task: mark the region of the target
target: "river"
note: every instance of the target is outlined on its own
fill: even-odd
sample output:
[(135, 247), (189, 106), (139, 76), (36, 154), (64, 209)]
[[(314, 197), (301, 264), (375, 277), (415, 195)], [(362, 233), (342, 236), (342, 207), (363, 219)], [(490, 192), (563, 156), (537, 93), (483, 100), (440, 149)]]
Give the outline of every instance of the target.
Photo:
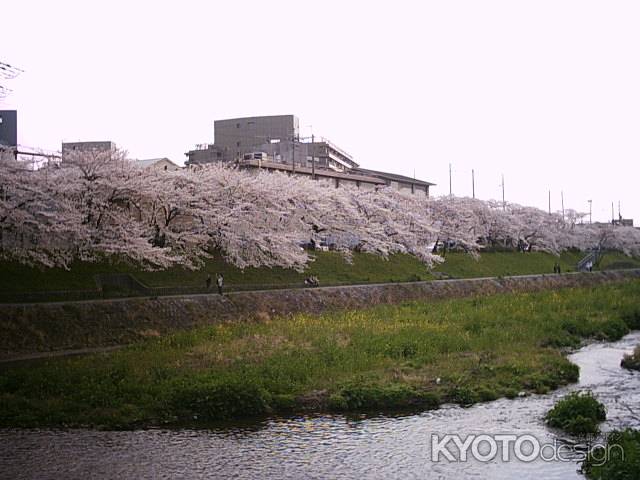
[[(617, 342), (591, 344), (569, 356), (580, 368), (580, 382), (547, 395), (537, 395), (509, 400), (500, 400), (467, 408), (449, 406), (417, 415), (352, 418), (334, 415), (276, 418), (257, 423), (212, 429), (155, 429), (119, 432), (106, 432), (86, 430), (0, 430), (0, 478), (23, 479), (69, 478), (74, 479), (140, 478), (145, 479), (204, 478), (273, 479), (335, 478), (380, 479), (398, 478), (407, 479), (562, 479), (585, 478), (578, 472), (580, 448), (569, 448), (572, 442), (544, 426), (542, 418), (557, 399), (572, 390), (590, 388), (606, 406), (608, 419), (603, 426), (604, 431), (621, 427), (640, 427), (640, 373), (626, 371), (619, 366), (622, 356), (640, 342), (640, 332), (633, 332)], [(471, 460), (458, 462), (459, 452), (449, 444), (447, 448), (456, 454), (453, 461), (447, 461), (441, 453), (439, 462), (433, 461), (431, 436), (435, 433), (468, 435), (475, 434), (531, 434), (542, 444), (564, 445), (565, 461), (545, 461), (538, 456), (534, 461), (520, 461), (511, 452), (501, 451), (490, 461)], [(486, 453), (489, 443), (479, 443), (481, 454)], [(501, 458), (502, 453), (509, 454), (507, 462)]]

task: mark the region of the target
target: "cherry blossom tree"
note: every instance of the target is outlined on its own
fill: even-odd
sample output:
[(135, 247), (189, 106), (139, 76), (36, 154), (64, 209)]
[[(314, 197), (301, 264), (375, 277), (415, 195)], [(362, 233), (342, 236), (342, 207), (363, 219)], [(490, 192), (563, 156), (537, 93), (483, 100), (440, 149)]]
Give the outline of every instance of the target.
[(126, 259), (149, 268), (163, 268), (177, 264), (196, 269), (208, 257), (219, 254), (238, 267), (282, 267), (302, 270), (313, 258), (301, 244), (327, 242), (348, 258), (354, 250), (385, 256), (395, 253), (407, 253), (417, 257), (429, 266), (444, 260), (432, 246), (441, 241), (476, 256), (484, 248), (497, 246), (558, 253), (570, 248), (585, 250), (596, 247), (613, 248), (635, 255), (640, 254), (640, 234), (633, 228), (580, 224), (582, 214), (567, 210), (565, 216), (515, 204), (449, 196), (429, 198), (385, 187), (365, 189), (344, 185), (337, 188), (329, 182), (257, 170), (249, 171), (217, 165), (198, 166), (174, 172), (145, 170), (128, 161), (124, 151), (88, 151), (70, 152), (60, 165), (50, 165), (33, 172), (5, 153), (0, 162), (0, 257), (32, 264), (67, 266), (74, 259), (93, 261), (106, 258)]

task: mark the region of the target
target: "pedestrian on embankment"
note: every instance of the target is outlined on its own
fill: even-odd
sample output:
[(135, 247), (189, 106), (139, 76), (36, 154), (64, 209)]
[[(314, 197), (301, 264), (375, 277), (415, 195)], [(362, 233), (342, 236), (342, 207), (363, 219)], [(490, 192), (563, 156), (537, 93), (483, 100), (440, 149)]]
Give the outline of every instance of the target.
[(222, 274), (217, 274), (216, 283), (217, 283), (218, 293), (221, 295), (223, 295), (223, 291), (224, 279)]

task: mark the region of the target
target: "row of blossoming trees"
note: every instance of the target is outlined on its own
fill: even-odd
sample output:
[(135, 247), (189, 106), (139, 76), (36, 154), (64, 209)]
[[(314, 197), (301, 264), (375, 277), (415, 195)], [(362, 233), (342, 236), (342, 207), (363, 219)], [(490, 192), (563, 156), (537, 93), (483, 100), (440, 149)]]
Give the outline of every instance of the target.
[(300, 243), (329, 238), (347, 257), (353, 249), (383, 255), (399, 252), (415, 255), (429, 265), (443, 260), (432, 248), (435, 242), (451, 243), (473, 254), (488, 246), (518, 246), (555, 253), (571, 248), (584, 250), (598, 246), (620, 250), (633, 255), (640, 255), (640, 230), (624, 227), (607, 227), (579, 224), (580, 215), (571, 210), (564, 218), (530, 207), (454, 197), (428, 198), (385, 188), (376, 191), (345, 187), (336, 188), (324, 182), (274, 173), (241, 171), (212, 165), (172, 172), (142, 170), (126, 159), (123, 152), (107, 153), (95, 151), (75, 153), (59, 165), (33, 170), (5, 154), (0, 157), (0, 258), (36, 265), (68, 267), (74, 259), (89, 261), (105, 258), (127, 259), (149, 268), (163, 268), (176, 264), (196, 269), (204, 259), (218, 251), (237, 267), (274, 266), (302, 269), (310, 259)]

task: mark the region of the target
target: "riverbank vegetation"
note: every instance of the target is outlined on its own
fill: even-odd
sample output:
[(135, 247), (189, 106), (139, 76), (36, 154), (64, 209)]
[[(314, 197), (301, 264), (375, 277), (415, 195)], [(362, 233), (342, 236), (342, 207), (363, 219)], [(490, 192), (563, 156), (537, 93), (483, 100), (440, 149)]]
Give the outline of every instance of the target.
[(585, 338), (616, 340), (632, 329), (640, 328), (640, 281), (633, 281), (622, 284), (526, 294), (506, 294), (479, 298), (386, 305), (364, 310), (266, 319), (261, 322), (234, 322), (219, 324), (149, 340), (112, 353), (73, 358), (59, 358), (19, 365), (5, 364), (0, 371), (0, 426), (86, 426), (112, 428), (191, 422), (199, 423), (246, 416), (308, 411), (384, 411), (390, 409), (427, 409), (448, 401), (464, 405), (506, 397), (516, 397), (521, 391), (543, 393), (578, 379), (578, 369), (562, 355), (566, 347), (577, 347)]
[(595, 398), (591, 392), (573, 392), (558, 401), (545, 417), (547, 424), (552, 427), (558, 428), (572, 435), (578, 436), (593, 435), (599, 433), (599, 424), (606, 419), (606, 411), (604, 405)]
[[(551, 273), (556, 262), (560, 264), (562, 273), (573, 271), (583, 254), (577, 251), (565, 251), (559, 257), (543, 252), (518, 253), (514, 252), (484, 252), (476, 259), (465, 253), (448, 252), (444, 263), (436, 265), (431, 271), (416, 257), (405, 254), (392, 254), (387, 259), (368, 253), (353, 253), (351, 263), (347, 262), (341, 253), (317, 251), (313, 253), (314, 259), (303, 272), (277, 267), (248, 268), (242, 270), (228, 263), (219, 255), (206, 260), (202, 269), (192, 270), (176, 267), (155, 271), (146, 271), (124, 262), (113, 261), (91, 262), (73, 262), (69, 269), (28, 267), (17, 262), (0, 261), (0, 301), (20, 302), (20, 295), (36, 292), (89, 290), (96, 289), (96, 297), (100, 297), (95, 280), (96, 275), (126, 273), (150, 287), (182, 287), (203, 288), (208, 274), (223, 273), (227, 289), (246, 288), (284, 287), (302, 285), (305, 278), (311, 275), (316, 276), (322, 285), (358, 284), (432, 280), (436, 278), (467, 278)], [(626, 256), (619, 252), (606, 252), (601, 262), (607, 269), (619, 266), (640, 268), (640, 259)]]
[(640, 430), (626, 429), (611, 432), (607, 435), (605, 445), (598, 446), (589, 453), (587, 458), (582, 465), (581, 470), (590, 480), (637, 480), (640, 476)]

